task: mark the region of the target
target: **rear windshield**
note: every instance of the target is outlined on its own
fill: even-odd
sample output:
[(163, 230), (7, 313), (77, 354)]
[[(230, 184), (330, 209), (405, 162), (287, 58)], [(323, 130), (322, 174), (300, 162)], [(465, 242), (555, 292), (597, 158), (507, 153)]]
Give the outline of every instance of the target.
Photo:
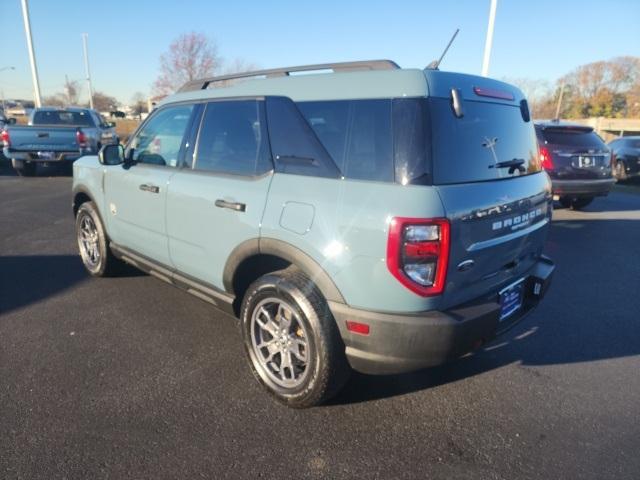
[(34, 113), (32, 124), (35, 125), (71, 126), (84, 126), (89, 127), (93, 126), (93, 123), (88, 112), (80, 111), (38, 111)]
[[(434, 183), (439, 184), (465, 183), (500, 179), (539, 172), (541, 168), (538, 159), (535, 131), (532, 123), (524, 121), (519, 106), (485, 102), (469, 101), (464, 102), (462, 118), (458, 118), (453, 113), (450, 99), (440, 98), (430, 98), (429, 103), (432, 127), (432, 150)], [(501, 162), (511, 162), (510, 166), (498, 168)]]
[(604, 148), (604, 143), (597, 134), (592, 131), (587, 131), (576, 129), (574, 130), (566, 128), (548, 128), (543, 130), (542, 131), (542, 137), (547, 143), (557, 145), (564, 145), (574, 147)]
[[(454, 115), (449, 98), (405, 98), (399, 99), (351, 100), (298, 102), (297, 107), (344, 178), (410, 184), (445, 184), (483, 181), (514, 177), (540, 171), (535, 133), (532, 123), (523, 121), (520, 107), (496, 103), (467, 101), (464, 105), (464, 117), (458, 118)], [(292, 146), (286, 150), (289, 155), (296, 149)], [(495, 165), (501, 162), (512, 162), (505, 166)]]

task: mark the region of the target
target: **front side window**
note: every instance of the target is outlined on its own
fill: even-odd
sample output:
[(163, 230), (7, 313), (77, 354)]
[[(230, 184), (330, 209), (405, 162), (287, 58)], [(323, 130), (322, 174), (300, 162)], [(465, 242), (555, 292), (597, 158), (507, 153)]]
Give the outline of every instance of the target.
[(179, 155), (182, 145), (184, 136), (188, 126), (193, 109), (193, 105), (178, 105), (164, 108), (156, 112), (145, 124), (132, 140), (129, 145), (125, 154), (135, 162), (174, 167), (178, 166)]
[(251, 176), (262, 174), (271, 169), (270, 155), (264, 121), (263, 102), (252, 100), (240, 100), (236, 101), (220, 101), (207, 104), (200, 131), (196, 156), (195, 169), (229, 174)]

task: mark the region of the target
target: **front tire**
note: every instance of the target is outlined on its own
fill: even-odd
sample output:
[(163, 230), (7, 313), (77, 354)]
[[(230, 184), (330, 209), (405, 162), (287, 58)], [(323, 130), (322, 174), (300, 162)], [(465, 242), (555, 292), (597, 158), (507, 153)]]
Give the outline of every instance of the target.
[(294, 267), (265, 275), (254, 282), (247, 291), (241, 307), (241, 326), (245, 349), (254, 376), (278, 401), (293, 408), (304, 408), (321, 404), (336, 394), (348, 379), (350, 370), (344, 351), (344, 346), (333, 317), (324, 298), (318, 289), (306, 275)]
[(82, 204), (77, 211), (76, 220), (76, 234), (79, 251), (83, 264), (88, 272), (93, 276), (99, 277), (110, 276), (116, 273), (118, 268), (122, 264), (119, 260), (113, 256), (108, 246), (108, 241), (105, 230), (95, 204), (89, 201)]
[(13, 159), (11, 161), (14, 170), (18, 176), (30, 177), (35, 176), (37, 167), (36, 163), (19, 160)]
[(594, 197), (561, 197), (559, 201), (564, 208), (569, 208), (573, 210), (579, 210), (587, 206), (593, 201)]

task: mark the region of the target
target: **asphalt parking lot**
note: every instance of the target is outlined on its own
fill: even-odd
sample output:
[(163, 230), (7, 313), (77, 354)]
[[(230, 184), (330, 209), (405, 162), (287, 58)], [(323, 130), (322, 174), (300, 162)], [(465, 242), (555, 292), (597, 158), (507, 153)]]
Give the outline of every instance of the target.
[(329, 405), (297, 412), (274, 403), (250, 375), (234, 320), (213, 310), (208, 304), (146, 275), (134, 274), (112, 279), (90, 279), (76, 254), (70, 200), (71, 179), (65, 175), (25, 179), (12, 176), (6, 169), (0, 171), (0, 478), (117, 478), (422, 478), (503, 479), (530, 478), (638, 479), (640, 470), (640, 195), (616, 192), (579, 212), (556, 210), (546, 250), (558, 264), (553, 286), (542, 306), (517, 327), (476, 354), (443, 367), (401, 376), (373, 377), (354, 375), (344, 392)]

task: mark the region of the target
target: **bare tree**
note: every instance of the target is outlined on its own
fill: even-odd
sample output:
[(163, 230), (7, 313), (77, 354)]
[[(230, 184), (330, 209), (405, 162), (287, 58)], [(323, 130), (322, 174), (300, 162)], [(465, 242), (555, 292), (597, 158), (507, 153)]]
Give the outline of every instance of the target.
[(69, 80), (68, 77), (65, 77), (64, 92), (65, 97), (66, 95), (66, 105), (78, 105), (80, 85), (78, 81), (74, 80)]
[(65, 95), (59, 93), (57, 94), (51, 95), (43, 98), (43, 105), (53, 107), (64, 107), (66, 104), (66, 99)]
[(93, 98), (94, 107), (97, 111), (102, 112), (108, 112), (116, 109), (118, 104), (117, 100), (113, 97), (99, 91), (94, 91)]
[(136, 92), (133, 96), (131, 100), (131, 107), (134, 114), (140, 119), (143, 112), (147, 114), (148, 110), (147, 102), (144, 96), (141, 92)]
[(168, 51), (160, 57), (160, 74), (154, 84), (154, 91), (159, 94), (168, 94), (172, 93), (185, 83), (192, 80), (213, 75), (220, 67), (221, 60), (218, 55), (215, 42), (201, 33), (191, 32), (180, 36), (170, 45)]

